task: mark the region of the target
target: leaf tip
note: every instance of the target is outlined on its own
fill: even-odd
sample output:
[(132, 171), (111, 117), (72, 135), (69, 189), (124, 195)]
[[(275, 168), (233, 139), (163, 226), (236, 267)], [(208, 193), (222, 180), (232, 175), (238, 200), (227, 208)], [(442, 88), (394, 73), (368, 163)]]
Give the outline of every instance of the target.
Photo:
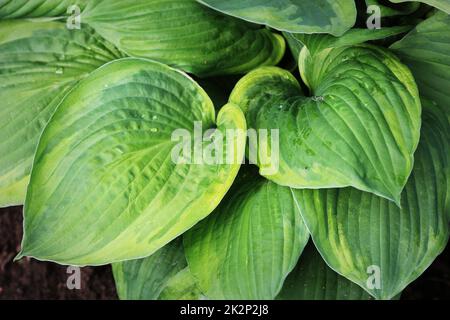
[(23, 252), (23, 250), (21, 251), (14, 257), (13, 262), (17, 262), (18, 261), (27, 255)]
[(401, 200), (401, 196), (400, 194), (398, 195), (394, 195), (393, 199), (392, 200), (399, 209), (402, 209)]

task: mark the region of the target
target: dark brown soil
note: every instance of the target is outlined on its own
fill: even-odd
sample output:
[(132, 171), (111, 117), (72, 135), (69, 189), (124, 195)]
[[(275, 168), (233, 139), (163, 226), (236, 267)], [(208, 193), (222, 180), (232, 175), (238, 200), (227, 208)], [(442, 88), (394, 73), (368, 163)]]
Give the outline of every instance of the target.
[[(0, 299), (117, 299), (112, 275), (110, 267), (86, 267), (81, 269), (81, 290), (69, 290), (66, 285), (68, 276), (66, 267), (51, 263), (42, 262), (26, 258), (13, 263), (13, 258), (19, 252), (22, 233), (22, 207), (17, 207), (0, 209)], [(450, 299), (450, 248), (448, 245), (446, 250), (421, 277), (404, 290), (401, 299)]]
[(81, 289), (68, 290), (66, 283), (70, 274), (67, 274), (67, 267), (53, 263), (41, 262), (33, 259), (25, 258), (15, 262), (12, 261), (14, 257), (19, 251), (22, 234), (22, 207), (14, 207), (10, 208), (0, 209), (0, 299), (117, 299), (112, 275), (110, 267), (86, 267), (81, 269)]

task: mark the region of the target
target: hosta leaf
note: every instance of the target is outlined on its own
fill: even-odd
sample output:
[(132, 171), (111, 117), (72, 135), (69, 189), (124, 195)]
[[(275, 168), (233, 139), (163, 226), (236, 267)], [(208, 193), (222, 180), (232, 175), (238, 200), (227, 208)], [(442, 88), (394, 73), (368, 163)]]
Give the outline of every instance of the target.
[(7, 19), (18, 18), (51, 17), (64, 16), (68, 14), (69, 8), (75, 5), (81, 10), (86, 6), (88, 0), (2, 0), (0, 3), (0, 18)]
[(300, 52), (304, 45), (303, 44), (294, 34), (286, 32), (283, 32), (283, 35), (294, 58), (297, 63), (298, 63), (298, 60)]
[[(450, 14), (450, 0), (413, 0), (415, 1), (421, 2), (437, 8), (447, 13), (448, 14)], [(390, 0), (391, 2), (396, 3), (411, 2), (412, 0)]]
[(368, 41), (383, 39), (400, 34), (408, 32), (411, 28), (410, 26), (397, 26), (395, 27), (388, 27), (380, 29), (352, 29), (348, 31), (340, 37), (335, 37), (331, 35), (303, 34), (291, 34), (291, 36), (308, 48), (309, 54), (314, 55), (323, 50), (329, 48), (335, 48), (353, 45), (361, 44)]
[(130, 2), (119, 0), (98, 0), (90, 3), (81, 15), (81, 21), (90, 25), (101, 35), (130, 56), (149, 58), (169, 64), (188, 72), (202, 76), (227, 74), (244, 73), (260, 65), (274, 65), (282, 58), (285, 48), (284, 41), (282, 37), (269, 31), (233, 18), (218, 14), (214, 11), (204, 7), (192, 0), (156, 0), (152, 1), (142, 0)]
[(164, 289), (161, 293), (159, 297), (160, 300), (206, 300), (199, 289), (197, 280), (192, 274), (189, 267), (185, 267), (185, 268), (169, 279)]
[(362, 192), (352, 188), (320, 190), (299, 190), (298, 202), (304, 219), (312, 235), (313, 241), (328, 264), (336, 271), (358, 284), (377, 298), (390, 299), (402, 290), (422, 273), (445, 247), (449, 236), (450, 183), (449, 150), (450, 133), (448, 122), (443, 111), (433, 105), (425, 103), (421, 142), (415, 156), (414, 169), (402, 195), (402, 210), (394, 204), (370, 193)]
[(146, 258), (121, 262), (113, 264), (113, 271), (117, 292), (120, 299), (125, 300), (152, 300), (161, 299), (168, 300), (185, 298), (194, 299), (198, 298), (200, 294), (194, 279), (190, 273), (187, 264), (181, 239), (176, 239), (159, 250), (150, 256)]
[(289, 72), (273, 67), (261, 68), (249, 73), (238, 82), (230, 97), (230, 101), (238, 105), (244, 110), (249, 128), (279, 130), (279, 158), (272, 156), (272, 150), (277, 150), (276, 140), (270, 130), (266, 140), (260, 140), (258, 151), (258, 163), (262, 174), (279, 184), (296, 188), (322, 188), (350, 186), (380, 195), (399, 203), (400, 194), (412, 169), (413, 157), (419, 138), (421, 108), (416, 86), (409, 70), (387, 51), (373, 46), (362, 45), (324, 50), (314, 56), (310, 56), (305, 46), (301, 51), (299, 63), (303, 80), (311, 89), (311, 97), (304, 97), (296, 80)]
[(420, 6), (420, 2), (406, 2), (401, 5), (397, 5), (393, 3), (390, 3), (384, 0), (365, 0), (367, 7), (375, 5), (380, 9), (381, 18), (388, 17), (392, 17), (404, 15), (409, 15), (416, 11)]
[(421, 96), (438, 104), (447, 109), (447, 114), (450, 120), (450, 101), (449, 97), (450, 79), (450, 18), (447, 14), (439, 13), (434, 15), (420, 24), (404, 38), (391, 46), (394, 51), (411, 70), (417, 82)]
[(309, 237), (308, 233), (301, 219), (290, 188), (279, 186), (260, 177), (252, 175), (248, 178), (240, 178), (226, 197), (213, 214), (190, 230), (184, 236), (184, 241), (187, 259), (192, 273), (199, 281), (199, 287), (208, 298), (215, 299), (273, 299), (280, 290), (286, 276), (293, 268)]
[(188, 140), (194, 149), (194, 160), (173, 158), (180, 141), (171, 136), (178, 129), (189, 134), (199, 122), (204, 130), (217, 126), (216, 132), (223, 133), (227, 130), (245, 130), (245, 119), (238, 107), (227, 105), (220, 110), (216, 121), (213, 104), (204, 91), (191, 79), (181, 72), (159, 63), (147, 60), (129, 58), (112, 62), (97, 70), (77, 86), (62, 102), (42, 134), (34, 161), (25, 207), (24, 235), (22, 255), (74, 265), (96, 265), (146, 257), (162, 247), (209, 214), (217, 205), (235, 178), (245, 149), (245, 140), (239, 133), (223, 141), (223, 159), (208, 163), (206, 158), (195, 156), (195, 150), (207, 149), (213, 145), (194, 132), (194, 139)]
[(217, 10), (230, 15), (252, 22), (266, 25), (279, 30), (297, 33), (330, 33), (339, 36), (354, 25), (356, 18), (356, 9), (354, 0), (342, 0), (338, 1), (328, 0), (230, 0), (226, 1), (220, 0), (197, 0), (197, 1)]
[(122, 55), (110, 45), (105, 43), (88, 28), (74, 32), (66, 29), (65, 24), (54, 22), (33, 22), (16, 20), (18, 21), (0, 21), (0, 100), (2, 104), (0, 108), (0, 128), (1, 132), (0, 149), (0, 207), (10, 205), (23, 204), (33, 158), (40, 134), (58, 104), (64, 96), (78, 81), (103, 64)]
[(293, 271), (289, 274), (284, 283), (283, 288), (277, 298), (280, 300), (367, 300), (372, 299), (370, 295), (360, 287), (354, 283), (330, 269), (323, 260), (314, 245), (310, 242), (305, 249)]

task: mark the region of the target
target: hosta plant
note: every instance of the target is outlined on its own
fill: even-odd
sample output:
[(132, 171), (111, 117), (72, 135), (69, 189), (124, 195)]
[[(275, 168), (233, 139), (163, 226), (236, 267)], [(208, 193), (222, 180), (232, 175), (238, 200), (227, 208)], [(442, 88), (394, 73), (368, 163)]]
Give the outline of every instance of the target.
[[(66, 265), (91, 266), (111, 264), (120, 299), (398, 299), (406, 286), (420, 276), (447, 245), (450, 229), (450, 117), (448, 93), (450, 85), (450, 1), (391, 1), (271, 0), (221, 1), (209, 0), (69, 1), (45, 0), (13, 1), (0, 2), (0, 206), (23, 205), (24, 229), (21, 250), (16, 259), (26, 256)], [(378, 8), (380, 25), (373, 30), (366, 21), (372, 9)]]

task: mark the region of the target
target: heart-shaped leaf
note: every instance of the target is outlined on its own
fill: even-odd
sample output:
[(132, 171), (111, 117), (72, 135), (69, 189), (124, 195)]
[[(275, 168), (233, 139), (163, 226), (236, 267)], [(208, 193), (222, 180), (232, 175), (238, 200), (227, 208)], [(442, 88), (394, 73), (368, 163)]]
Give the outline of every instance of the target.
[(311, 241), (303, 252), (294, 270), (289, 274), (284, 283), (283, 288), (277, 298), (280, 300), (369, 300), (373, 298), (360, 287), (346, 278), (341, 276), (328, 267)]
[[(449, 92), (450, 84), (450, 16), (443, 13), (437, 13), (420, 24), (404, 38), (391, 46), (391, 48), (411, 70), (417, 82), (421, 96), (449, 110), (450, 106)], [(450, 112), (447, 110), (447, 115), (450, 122)]]
[(53, 17), (64, 16), (73, 12), (71, 9), (75, 6), (82, 10), (90, 0), (2, 0), (0, 4), (0, 18), (4, 19), (44, 17)]
[(81, 15), (81, 21), (90, 25), (103, 37), (131, 56), (148, 58), (172, 65), (185, 71), (201, 76), (244, 73), (260, 65), (273, 65), (278, 63), (284, 54), (285, 44), (282, 37), (267, 30), (230, 17), (223, 16), (197, 3), (193, 0), (158, 0), (154, 1), (140, 0), (130, 2), (121, 0), (99, 0), (91, 2)]
[(159, 299), (163, 300), (198, 299), (201, 295), (195, 280), (191, 274), (187, 265), (181, 238), (178, 238), (157, 251), (149, 257), (140, 259), (116, 263), (112, 265), (117, 292), (120, 299), (125, 300), (155, 300)]
[(302, 215), (312, 235), (312, 239), (323, 257), (331, 268), (358, 284), (375, 297), (381, 299), (390, 299), (403, 290), (407, 285), (418, 277), (444, 249), (449, 238), (450, 180), (450, 130), (445, 111), (425, 102), (424, 107), (424, 120), (420, 145), (416, 153), (414, 169), (402, 195), (402, 210), (392, 203), (374, 195), (351, 188), (320, 190), (298, 190), (298, 201)]
[(251, 173), (247, 176), (241, 176), (235, 184), (229, 194), (214, 212), (206, 219), (198, 224), (184, 235), (184, 240), (186, 255), (192, 274), (199, 280), (199, 287), (208, 298), (215, 299), (273, 299), (281, 289), (283, 282), (287, 275), (294, 267), (300, 254), (309, 239), (309, 235), (298, 211), (291, 189), (287, 187), (282, 187)]
[(329, 33), (339, 36), (354, 25), (356, 18), (356, 9), (354, 0), (342, 0), (338, 1), (328, 0), (229, 0), (225, 1), (221, 0), (197, 0), (197, 1), (217, 10), (230, 15), (252, 22), (266, 25), (279, 30), (297, 33)]
[[(383, 49), (367, 45), (341, 47), (323, 50), (311, 57), (305, 46), (301, 52), (299, 61), (302, 77), (311, 90), (311, 97), (305, 97), (300, 90), (298, 82), (289, 72), (273, 67), (261, 68), (249, 73), (238, 82), (230, 97), (231, 102), (240, 106), (246, 115), (248, 128), (270, 130), (266, 140), (261, 139), (258, 146), (258, 164), (263, 175), (279, 184), (296, 188), (324, 188), (352, 186), (361, 190), (371, 192), (399, 203), (400, 195), (411, 171), (413, 163), (413, 154), (419, 139), (421, 106), (416, 86), (410, 72), (395, 56)], [(278, 130), (279, 144), (273, 137), (272, 130)]]
[(41, 132), (60, 101), (76, 83), (98, 67), (111, 60), (121, 57), (120, 53), (111, 45), (104, 42), (87, 27), (82, 30), (69, 31), (63, 23), (51, 22), (33, 22), (22, 20), (0, 22), (0, 100), (2, 104), (0, 111), (0, 127), (2, 131), (2, 138), (0, 142), (0, 207), (11, 205), (23, 204), (34, 154)]
[[(97, 265), (145, 257), (159, 249), (208, 215), (218, 204), (232, 183), (240, 166), (245, 148), (245, 118), (238, 107), (226, 104), (219, 113), (216, 121), (213, 104), (205, 92), (190, 78), (181, 72), (159, 63), (147, 60), (128, 58), (110, 63), (94, 72), (66, 96), (42, 134), (35, 157), (25, 205), (24, 237), (22, 255), (74, 265)], [(229, 130), (236, 133), (214, 143), (203, 138), (222, 135)], [(212, 146), (216, 146), (217, 157), (213, 159), (204, 157)], [(186, 147), (188, 154), (179, 150), (180, 146)], [(208, 129), (218, 127), (203, 133), (201, 129)]]

